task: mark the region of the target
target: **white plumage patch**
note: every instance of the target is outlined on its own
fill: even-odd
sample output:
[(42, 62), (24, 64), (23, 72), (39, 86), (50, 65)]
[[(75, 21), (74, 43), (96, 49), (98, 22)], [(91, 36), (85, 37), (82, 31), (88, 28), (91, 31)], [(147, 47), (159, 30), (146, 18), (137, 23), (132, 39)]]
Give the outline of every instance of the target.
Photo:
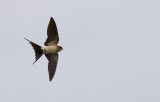
[(47, 55), (51, 55), (57, 53), (57, 46), (55, 45), (51, 45), (53, 46), (46, 46), (42, 47), (43, 53)]

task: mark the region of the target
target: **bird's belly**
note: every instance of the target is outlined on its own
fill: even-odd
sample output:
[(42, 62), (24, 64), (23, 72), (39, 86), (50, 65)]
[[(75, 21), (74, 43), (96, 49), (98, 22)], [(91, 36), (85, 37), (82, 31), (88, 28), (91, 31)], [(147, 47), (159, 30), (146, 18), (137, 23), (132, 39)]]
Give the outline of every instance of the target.
[(47, 55), (51, 55), (57, 53), (57, 46), (45, 46), (46, 51), (45, 54)]
[(50, 48), (49, 48), (46, 54), (50, 55), (53, 54), (57, 53), (56, 49)]

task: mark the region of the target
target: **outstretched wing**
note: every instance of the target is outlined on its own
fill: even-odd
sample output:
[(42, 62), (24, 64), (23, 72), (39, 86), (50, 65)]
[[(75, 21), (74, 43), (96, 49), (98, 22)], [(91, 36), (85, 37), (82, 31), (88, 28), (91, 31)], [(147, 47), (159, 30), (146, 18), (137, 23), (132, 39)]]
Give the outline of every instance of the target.
[(59, 40), (57, 27), (55, 22), (53, 18), (51, 17), (50, 21), (48, 25), (47, 32), (48, 37), (45, 43), (44, 44), (44, 45), (49, 46), (50, 45), (54, 45), (58, 44)]
[(49, 77), (50, 81), (52, 80), (55, 74), (58, 60), (58, 53), (57, 53), (53, 55), (44, 55), (47, 57), (48, 61), (49, 61), (48, 66)]
[(29, 42), (32, 46), (35, 52), (35, 62), (33, 64), (43, 55), (43, 53), (41, 49), (41, 46), (40, 46), (29, 40), (25, 38), (24, 39), (28, 41), (29, 41)]

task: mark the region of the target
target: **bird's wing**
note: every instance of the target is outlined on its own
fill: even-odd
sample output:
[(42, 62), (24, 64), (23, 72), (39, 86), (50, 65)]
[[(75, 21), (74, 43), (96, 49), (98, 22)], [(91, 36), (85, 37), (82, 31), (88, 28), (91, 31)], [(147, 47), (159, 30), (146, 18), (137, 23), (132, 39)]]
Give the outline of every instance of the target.
[(24, 39), (28, 41), (29, 41), (29, 42), (32, 46), (35, 52), (35, 62), (33, 64), (43, 55), (43, 53), (41, 49), (41, 46), (40, 46), (29, 40), (25, 38)]
[(58, 44), (59, 40), (58, 32), (56, 24), (53, 18), (51, 17), (50, 21), (48, 25), (47, 32), (48, 37), (45, 43), (43, 44), (47, 46), (48, 45), (49, 46), (50, 45), (54, 45)]
[(46, 55), (46, 56), (48, 60), (49, 61), (48, 66), (49, 77), (50, 81), (52, 80), (56, 71), (57, 64), (58, 60), (58, 53), (57, 53), (53, 55)]

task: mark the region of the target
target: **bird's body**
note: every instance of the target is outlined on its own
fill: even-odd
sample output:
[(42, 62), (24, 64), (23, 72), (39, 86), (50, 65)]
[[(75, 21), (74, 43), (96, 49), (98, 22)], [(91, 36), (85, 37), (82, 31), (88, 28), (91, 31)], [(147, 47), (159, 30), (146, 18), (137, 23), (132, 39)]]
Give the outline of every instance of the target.
[(52, 55), (58, 52), (58, 47), (56, 45), (52, 45), (50, 46), (46, 46), (42, 47), (43, 53), (44, 54), (48, 55)]
[(58, 32), (56, 24), (53, 18), (51, 17), (47, 30), (47, 33), (48, 37), (45, 43), (43, 44), (46, 46), (42, 47), (29, 40), (25, 38), (28, 42), (29, 41), (33, 48), (35, 52), (36, 59), (34, 63), (32, 64), (34, 64), (44, 53), (47, 58), (49, 62), (48, 64), (49, 80), (50, 78), (50, 82), (54, 76), (56, 70), (58, 59), (58, 52), (62, 50), (63, 49), (62, 47), (57, 45), (59, 41)]

